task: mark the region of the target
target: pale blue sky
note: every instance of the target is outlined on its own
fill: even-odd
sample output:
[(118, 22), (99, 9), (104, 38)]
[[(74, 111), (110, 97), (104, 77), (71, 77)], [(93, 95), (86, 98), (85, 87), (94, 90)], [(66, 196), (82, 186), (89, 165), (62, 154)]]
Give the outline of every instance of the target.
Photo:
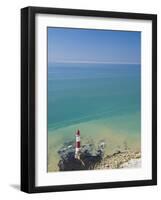
[(141, 63), (141, 34), (142, 33), (138, 32), (118, 31), (104, 30), (78, 29), (68, 28), (54, 28), (50, 27), (52, 28), (48, 28), (48, 63), (59, 62), (99, 62), (122, 63)]

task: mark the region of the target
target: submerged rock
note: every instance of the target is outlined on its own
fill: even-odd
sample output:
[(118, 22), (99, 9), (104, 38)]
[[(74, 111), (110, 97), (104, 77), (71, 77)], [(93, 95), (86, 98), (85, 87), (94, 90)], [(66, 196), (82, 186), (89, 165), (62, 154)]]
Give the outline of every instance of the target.
[(69, 141), (71, 142), (64, 143), (63, 147), (58, 151), (60, 158), (58, 165), (60, 171), (66, 171), (77, 170), (81, 170), (94, 169), (96, 163), (98, 163), (102, 160), (104, 152), (105, 144), (104, 142), (99, 143), (98, 147), (96, 148), (95, 149), (95, 145), (91, 143), (90, 144), (86, 144), (81, 147), (80, 154), (80, 159), (75, 159), (75, 148), (74, 141)]

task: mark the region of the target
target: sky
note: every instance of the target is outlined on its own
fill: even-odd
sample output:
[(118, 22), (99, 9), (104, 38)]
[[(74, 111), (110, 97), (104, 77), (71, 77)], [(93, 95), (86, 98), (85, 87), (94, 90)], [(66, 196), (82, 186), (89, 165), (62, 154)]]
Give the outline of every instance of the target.
[(52, 27), (48, 29), (48, 62), (51, 63), (57, 62), (70, 63), (126, 63), (135, 64), (141, 62), (141, 32), (120, 31), (88, 29), (64, 28), (56, 28)]

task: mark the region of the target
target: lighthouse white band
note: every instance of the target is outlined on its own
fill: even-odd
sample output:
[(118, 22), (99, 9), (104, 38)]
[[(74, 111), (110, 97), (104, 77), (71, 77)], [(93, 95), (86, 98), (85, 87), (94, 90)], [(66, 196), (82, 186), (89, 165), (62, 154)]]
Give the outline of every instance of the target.
[(80, 136), (76, 136), (76, 142), (79, 142), (80, 140)]
[(80, 150), (80, 148), (76, 147), (75, 150), (77, 152), (81, 151)]

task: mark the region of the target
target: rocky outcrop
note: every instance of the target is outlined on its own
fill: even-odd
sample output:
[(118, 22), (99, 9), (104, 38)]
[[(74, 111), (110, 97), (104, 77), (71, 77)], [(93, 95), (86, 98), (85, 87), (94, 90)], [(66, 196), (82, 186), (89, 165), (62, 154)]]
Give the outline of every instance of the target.
[(137, 168), (141, 167), (141, 158), (136, 158), (138, 159), (132, 159), (127, 162), (120, 165), (120, 168)]
[(83, 170), (94, 169), (96, 164), (100, 163), (102, 159), (104, 154), (104, 150), (105, 144), (102, 140), (97, 147), (96, 149), (95, 146), (95, 145), (91, 143), (83, 145), (81, 148), (80, 155), (80, 159), (75, 159), (75, 148), (74, 141), (70, 141), (70, 142), (64, 144), (62, 148), (58, 151), (60, 158), (58, 165), (60, 171), (66, 171), (79, 170)]
[[(131, 169), (132, 168), (136, 166), (135, 164), (137, 161), (135, 163), (133, 161), (139, 159), (141, 160), (141, 156), (140, 152), (136, 152), (128, 150), (124, 150), (126, 151), (116, 151), (118, 152), (111, 154), (113, 155), (108, 155), (103, 159), (102, 160), (100, 163), (95, 166), (95, 169), (113, 169), (124, 168), (129, 165), (127, 164), (130, 163), (129, 166), (130, 167), (131, 165)], [(132, 161), (130, 160), (134, 160)]]
[(63, 143), (65, 144), (59, 149), (58, 153), (60, 157), (59, 164), (58, 162), (59, 171), (67, 171), (80, 170), (101, 169), (110, 169), (127, 168), (131, 168), (140, 167), (141, 165), (141, 154), (142, 153), (133, 151), (128, 148), (126, 148), (123, 150), (118, 150), (118, 149), (113, 153), (110, 155), (104, 155), (105, 146), (105, 142), (104, 141), (100, 141), (97, 147), (95, 147), (94, 143), (90, 142), (81, 146), (80, 157), (80, 159), (75, 159), (75, 148), (74, 141), (70, 141), (70, 142)]

